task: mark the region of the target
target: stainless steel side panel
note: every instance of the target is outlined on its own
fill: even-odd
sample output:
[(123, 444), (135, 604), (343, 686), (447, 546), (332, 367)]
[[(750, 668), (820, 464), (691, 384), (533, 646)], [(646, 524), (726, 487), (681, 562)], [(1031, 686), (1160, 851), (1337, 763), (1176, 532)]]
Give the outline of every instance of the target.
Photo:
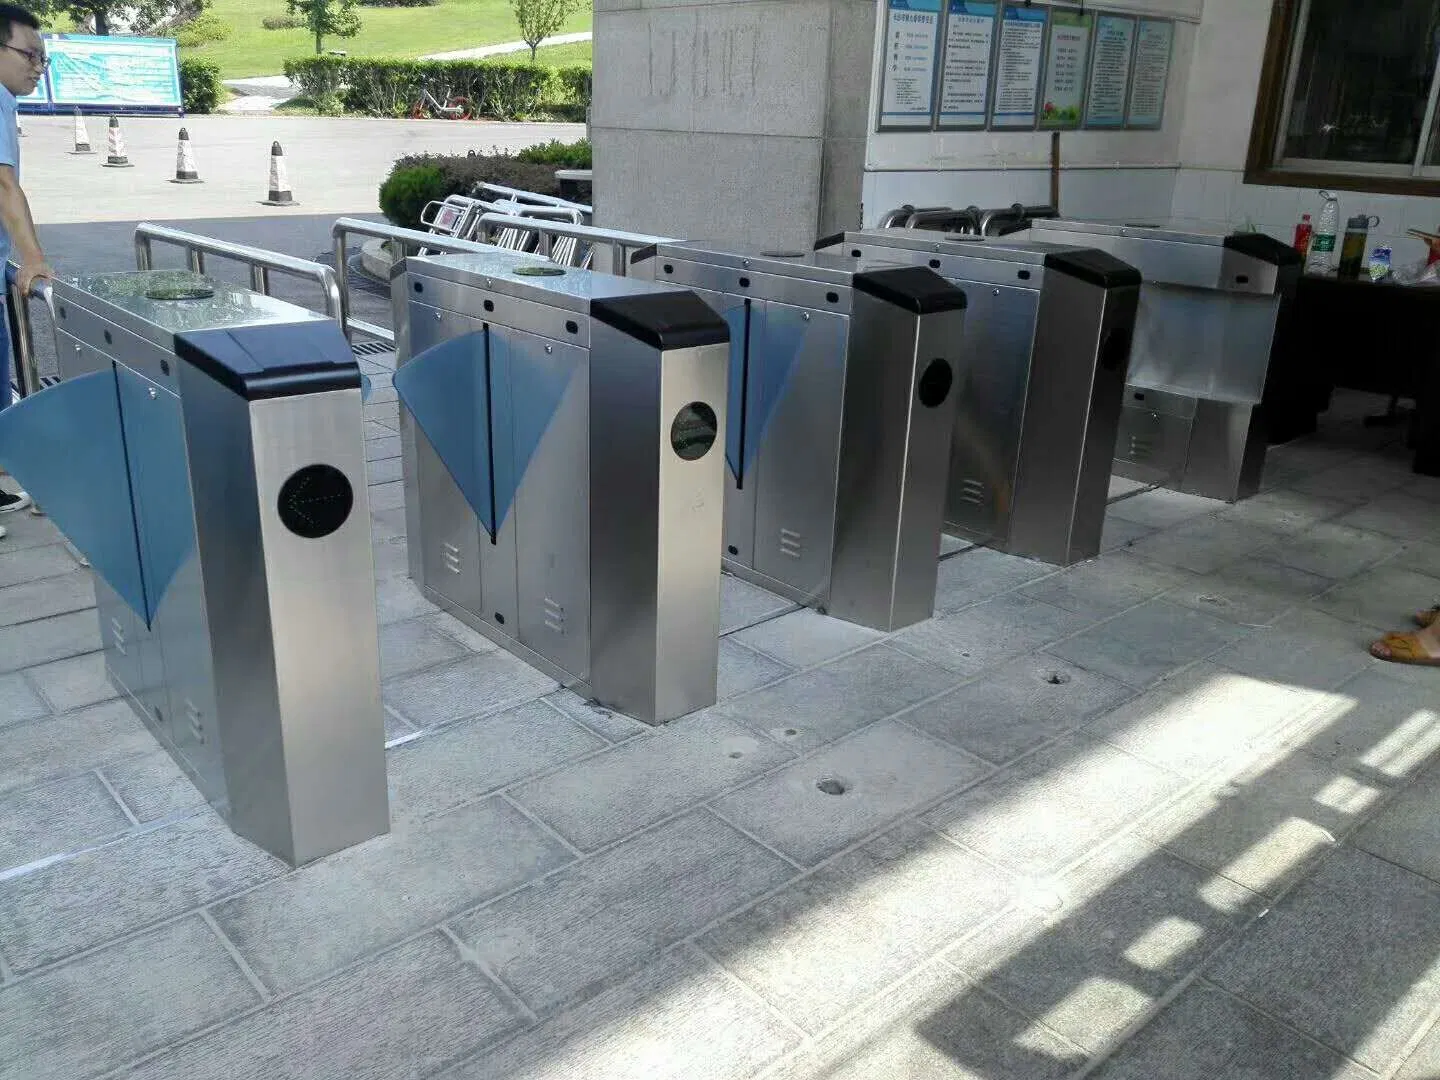
[(1197, 399), (1127, 385), (1117, 436), (1113, 470), (1116, 474), (1147, 482), (1172, 486), (1179, 482), (1187, 461)]
[(1267, 443), (1258, 406), (1200, 399), (1197, 406), (1184, 472), (1179, 484), (1180, 490), (1205, 497), (1231, 502), (1250, 497), (1258, 492), (1264, 464)]
[(1142, 289), (1129, 377), (1131, 384), (1185, 395), (1246, 403), (1259, 403), (1263, 394), (1280, 300), (1278, 295), (1255, 295), (1148, 282)]

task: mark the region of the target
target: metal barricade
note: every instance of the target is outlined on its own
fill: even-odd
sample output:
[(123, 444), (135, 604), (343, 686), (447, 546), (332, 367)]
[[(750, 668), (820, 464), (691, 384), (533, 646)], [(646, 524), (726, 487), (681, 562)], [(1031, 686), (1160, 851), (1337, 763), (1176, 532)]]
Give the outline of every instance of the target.
[(563, 222), (541, 221), (531, 218), (502, 214), (485, 214), (480, 219), (482, 228), (512, 228), (534, 234), (537, 238), (537, 252), (549, 258), (561, 240), (570, 239), (576, 243), (577, 266), (582, 269), (591, 269), (620, 276), (631, 276), (630, 268), (636, 254), (661, 243), (674, 242), (668, 238)]
[(522, 190), (486, 182), (476, 185), (475, 192), (483, 192), (500, 197), (500, 201), (507, 201), (520, 204), (541, 205), (579, 211), (587, 221), (593, 214), (593, 207), (557, 197)]

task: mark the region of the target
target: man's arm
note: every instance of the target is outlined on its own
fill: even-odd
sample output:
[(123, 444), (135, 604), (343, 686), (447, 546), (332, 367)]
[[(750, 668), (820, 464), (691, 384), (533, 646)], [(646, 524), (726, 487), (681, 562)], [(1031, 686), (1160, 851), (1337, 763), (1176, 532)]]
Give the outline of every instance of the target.
[(23, 295), (27, 294), (36, 279), (52, 277), (53, 272), (46, 262), (36, 231), (28, 201), (20, 185), (14, 168), (8, 165), (0, 165), (0, 223), (11, 240), (14, 260), (19, 268), (16, 279)]

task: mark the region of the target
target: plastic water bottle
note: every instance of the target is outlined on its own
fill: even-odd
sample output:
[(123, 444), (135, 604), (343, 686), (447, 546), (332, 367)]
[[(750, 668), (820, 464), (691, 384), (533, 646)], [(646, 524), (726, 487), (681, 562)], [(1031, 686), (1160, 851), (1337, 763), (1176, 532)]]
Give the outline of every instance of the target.
[(1322, 191), (1320, 193), (1325, 202), (1314, 229), (1310, 247), (1310, 254), (1307, 270), (1316, 273), (1332, 273), (1335, 268), (1334, 262), (1338, 230), (1338, 220), (1339, 216), (1338, 199), (1332, 192)]

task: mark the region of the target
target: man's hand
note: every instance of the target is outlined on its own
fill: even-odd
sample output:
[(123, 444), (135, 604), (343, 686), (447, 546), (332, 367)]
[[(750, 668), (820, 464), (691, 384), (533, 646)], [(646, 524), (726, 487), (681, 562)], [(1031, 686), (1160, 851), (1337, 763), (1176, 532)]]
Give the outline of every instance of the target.
[(24, 262), (17, 268), (15, 279), (22, 296), (29, 296), (32, 289), (36, 282), (42, 279), (53, 279), (54, 273), (50, 266), (42, 260)]

